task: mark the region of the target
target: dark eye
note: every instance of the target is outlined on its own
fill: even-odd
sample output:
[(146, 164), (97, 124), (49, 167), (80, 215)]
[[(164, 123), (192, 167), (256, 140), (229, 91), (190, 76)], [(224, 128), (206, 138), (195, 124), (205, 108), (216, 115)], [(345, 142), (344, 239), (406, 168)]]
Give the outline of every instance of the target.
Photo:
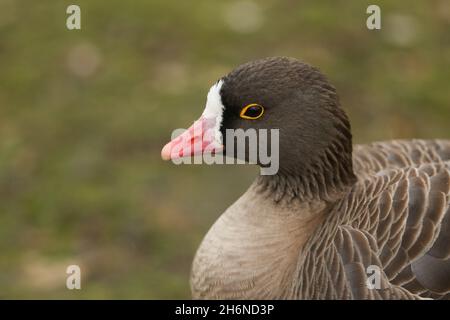
[(240, 117), (244, 119), (249, 119), (254, 120), (259, 118), (263, 115), (264, 111), (264, 109), (261, 105), (257, 104), (249, 104), (242, 109), (240, 113)]

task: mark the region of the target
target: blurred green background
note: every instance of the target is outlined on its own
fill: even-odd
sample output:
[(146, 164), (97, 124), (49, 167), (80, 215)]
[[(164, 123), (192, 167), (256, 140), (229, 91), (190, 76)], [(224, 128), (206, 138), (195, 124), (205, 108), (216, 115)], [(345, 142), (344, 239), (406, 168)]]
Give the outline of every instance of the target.
[[(395, 138), (450, 138), (450, 1), (298, 1), (294, 0), (172, 1), (163, 0), (119, 1), (46, 1), (0, 0), (0, 298), (190, 298), (189, 280), (190, 265), (199, 242), (220, 213), (245, 190), (257, 172), (256, 168), (247, 166), (178, 166), (160, 161), (160, 151), (174, 129), (189, 126), (203, 110), (207, 91), (213, 82), (241, 63), (266, 56), (281, 55), (299, 58), (321, 68), (336, 86), (351, 119), (356, 143)], [(370, 32), (366, 27), (366, 7), (377, 3), (382, 9), (382, 30)], [(82, 290), (66, 290), (66, 266), (79, 264), (82, 271)], [(82, 30), (66, 30), (66, 7), (73, 3), (81, 6)]]

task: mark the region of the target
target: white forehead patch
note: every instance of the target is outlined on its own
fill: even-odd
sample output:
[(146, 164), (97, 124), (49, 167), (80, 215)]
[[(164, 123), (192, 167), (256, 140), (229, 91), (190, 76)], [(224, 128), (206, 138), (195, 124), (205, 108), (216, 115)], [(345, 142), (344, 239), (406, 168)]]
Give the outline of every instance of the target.
[(221, 100), (220, 91), (223, 84), (223, 80), (220, 80), (220, 81), (213, 85), (210, 89), (207, 95), (207, 97), (206, 106), (202, 115), (207, 118), (215, 118), (222, 115), (222, 114), (224, 107)]
[(216, 141), (221, 141), (220, 127), (222, 123), (224, 106), (221, 98), (220, 91), (223, 84), (223, 80), (220, 81), (213, 85), (210, 89), (207, 96), (206, 106), (202, 114), (203, 117), (210, 119), (215, 119), (215, 125), (214, 129), (215, 133)]

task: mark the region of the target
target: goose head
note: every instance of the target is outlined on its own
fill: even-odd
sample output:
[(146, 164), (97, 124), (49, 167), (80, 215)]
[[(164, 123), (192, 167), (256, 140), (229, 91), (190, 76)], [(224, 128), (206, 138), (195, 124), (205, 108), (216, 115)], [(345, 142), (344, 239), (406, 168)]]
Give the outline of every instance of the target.
[[(271, 193), (276, 202), (283, 198), (320, 199), (330, 200), (350, 186), (355, 180), (352, 167), (352, 138), (349, 121), (339, 102), (335, 89), (318, 69), (293, 58), (279, 57), (271, 57), (243, 64), (215, 83), (208, 92), (206, 106), (200, 118), (185, 132), (165, 145), (161, 153), (162, 159), (167, 160), (202, 154), (212, 154), (224, 151), (229, 155), (248, 161), (250, 148), (246, 145), (243, 153), (237, 152), (235, 143), (231, 143), (226, 137), (229, 131), (254, 129), (256, 133), (265, 128), (269, 138), (258, 144), (257, 148), (264, 148), (269, 151), (274, 151), (270, 136), (275, 128), (279, 134), (277, 147), (279, 168), (275, 175), (260, 175), (257, 182), (261, 187)], [(265, 166), (258, 155), (255, 162), (261, 166)]]

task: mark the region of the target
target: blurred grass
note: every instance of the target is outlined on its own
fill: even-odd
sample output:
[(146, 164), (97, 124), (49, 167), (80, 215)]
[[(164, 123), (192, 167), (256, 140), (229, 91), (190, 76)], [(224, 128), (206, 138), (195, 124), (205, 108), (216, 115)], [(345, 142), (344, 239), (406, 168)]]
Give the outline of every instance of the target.
[[(351, 119), (356, 143), (395, 138), (449, 138), (450, 100), (450, 4), (447, 0), (417, 1), (254, 1), (97, 1), (77, 0), (82, 12), (82, 31), (68, 31), (65, 27), (67, 1), (48, 1), (0, 0), (0, 298), (189, 298), (189, 266), (201, 239), (218, 215), (246, 189), (256, 172), (255, 168), (243, 166), (178, 166), (160, 161), (159, 152), (173, 129), (187, 126), (202, 112), (207, 90), (213, 82), (239, 64), (261, 57), (279, 55), (297, 57), (321, 68), (336, 86)], [(65, 269), (71, 263), (82, 267), (82, 291), (70, 291), (65, 288)], [(367, 5), (375, 3), (382, 7), (382, 31), (368, 31), (365, 25)]]

